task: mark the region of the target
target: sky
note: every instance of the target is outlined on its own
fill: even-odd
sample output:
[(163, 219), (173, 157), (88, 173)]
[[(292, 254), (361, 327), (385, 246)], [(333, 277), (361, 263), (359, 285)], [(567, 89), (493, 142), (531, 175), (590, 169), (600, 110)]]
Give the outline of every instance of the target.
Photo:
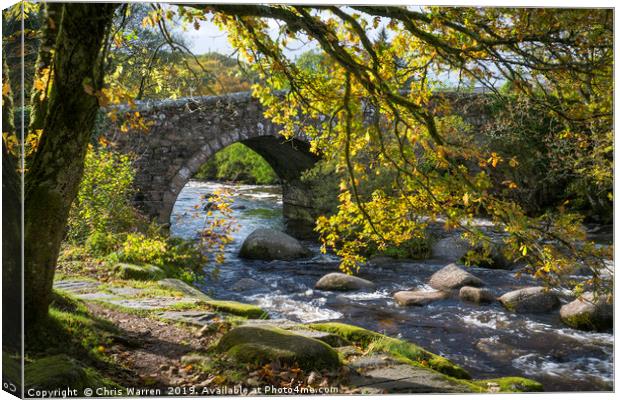
[[(191, 50), (196, 54), (202, 54), (212, 52), (216, 52), (227, 55), (233, 54), (234, 50), (228, 41), (226, 32), (220, 29), (214, 23), (207, 21), (200, 21), (200, 29), (197, 30), (189, 26), (183, 36), (188, 40)], [(293, 58), (304, 52), (318, 48), (317, 42), (311, 41), (303, 41), (297, 40), (291, 42), (284, 51), (286, 55)], [(278, 26), (275, 21), (271, 20), (269, 22), (272, 34), (276, 35), (278, 31)]]

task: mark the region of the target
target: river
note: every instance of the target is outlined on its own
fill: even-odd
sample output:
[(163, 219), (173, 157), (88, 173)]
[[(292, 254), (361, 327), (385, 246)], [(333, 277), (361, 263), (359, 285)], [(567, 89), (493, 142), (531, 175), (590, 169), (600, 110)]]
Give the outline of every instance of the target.
[[(194, 239), (203, 226), (204, 212), (196, 212), (196, 207), (202, 204), (202, 197), (221, 187), (234, 193), (234, 216), (240, 228), (233, 234), (234, 242), (227, 248), (225, 261), (220, 267), (219, 278), (208, 278), (201, 284), (201, 289), (219, 299), (236, 300), (259, 305), (274, 318), (285, 318), (301, 322), (336, 321), (353, 324), (414, 342), (463, 366), (476, 379), (513, 375), (529, 377), (542, 383), (547, 391), (584, 391), (611, 390), (613, 386), (613, 334), (587, 332), (571, 329), (561, 323), (557, 312), (546, 314), (514, 314), (507, 311), (498, 303), (480, 306), (455, 299), (444, 300), (422, 307), (399, 307), (390, 296), (394, 291), (425, 287), (429, 277), (446, 263), (430, 260), (420, 262), (398, 261), (361, 269), (359, 276), (375, 282), (378, 289), (373, 292), (353, 292), (345, 293), (318, 291), (312, 288), (322, 275), (338, 270), (338, 259), (332, 255), (321, 255), (318, 243), (304, 242), (315, 254), (311, 259), (297, 261), (254, 261), (240, 259), (237, 254), (245, 237), (258, 227), (283, 228), (280, 187), (274, 186), (228, 185), (211, 182), (190, 181), (179, 195), (171, 217), (172, 235)], [(527, 278), (517, 279), (511, 271), (471, 268), (471, 272), (485, 281), (496, 295), (535, 283)], [(262, 285), (242, 291), (231, 290), (232, 286), (242, 278), (252, 278)]]

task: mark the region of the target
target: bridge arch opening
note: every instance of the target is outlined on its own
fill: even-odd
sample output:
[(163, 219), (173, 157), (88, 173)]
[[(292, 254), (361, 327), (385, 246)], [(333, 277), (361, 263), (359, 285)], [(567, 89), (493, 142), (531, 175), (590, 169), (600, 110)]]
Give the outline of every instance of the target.
[(137, 172), (135, 182), (137, 192), (135, 203), (146, 215), (162, 224), (169, 224), (172, 209), (181, 190), (204, 163), (216, 153), (234, 143), (243, 143), (264, 158), (281, 180), (283, 200), (283, 213), (287, 228), (295, 225), (312, 227), (317, 213), (311, 191), (300, 180), (302, 173), (317, 163), (318, 157), (310, 152), (308, 138), (301, 132), (291, 139), (280, 136), (281, 127), (264, 116), (262, 105), (248, 91), (224, 95), (170, 100), (139, 102), (131, 112), (139, 112), (148, 127), (147, 132), (132, 128), (126, 133), (116, 121), (106, 133), (106, 138), (119, 152), (136, 154), (135, 168)]
[(280, 136), (273, 136), (269, 135), (249, 138), (230, 143), (223, 140), (219, 149), (212, 146), (202, 146), (187, 158), (170, 181), (169, 187), (164, 197), (164, 203), (159, 209), (160, 213), (159, 218), (161, 222), (167, 223), (171, 222), (172, 211), (181, 191), (206, 163), (214, 159), (217, 153), (235, 144), (242, 144), (266, 161), (277, 177), (277, 184), (281, 185), (282, 191), (282, 211), (286, 230), (295, 236), (305, 238), (312, 236), (315, 216), (312, 209), (312, 199), (301, 179), (303, 172), (313, 167), (318, 160), (317, 156), (311, 153), (309, 143), (296, 139), (286, 139)]

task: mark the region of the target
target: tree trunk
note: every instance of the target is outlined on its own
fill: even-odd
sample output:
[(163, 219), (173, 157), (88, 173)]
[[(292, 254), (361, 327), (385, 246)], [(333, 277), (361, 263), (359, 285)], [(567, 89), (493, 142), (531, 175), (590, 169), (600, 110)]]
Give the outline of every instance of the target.
[(40, 80), (48, 83), (42, 87), (37, 88), (36, 85), (33, 85), (30, 102), (30, 121), (28, 129), (28, 133), (34, 133), (38, 130), (43, 128), (44, 119), (47, 108), (47, 91), (50, 87), (52, 80), (48, 79), (51, 75), (53, 71), (53, 52), (58, 34), (58, 30), (63, 8), (63, 3), (43, 3), (44, 11), (44, 23), (42, 29), (41, 41), (38, 52), (37, 61), (35, 67), (35, 81)]
[[(10, 153), (3, 137), (2, 142), (2, 268), (2, 292), (3, 328), (3, 350), (9, 349), (13, 352), (18, 352), (21, 345), (21, 301), (22, 297), (21, 288), (22, 277), (21, 270), (21, 204), (20, 197), (21, 180), (17, 168), (17, 158)], [(2, 102), (2, 132), (9, 137), (15, 137), (13, 97), (9, 80), (9, 68), (4, 58), (3, 63), (2, 85), (8, 89), (3, 91)]]
[(84, 158), (98, 108), (98, 101), (94, 94), (100, 88), (102, 79), (100, 55), (104, 39), (111, 23), (116, 4), (68, 3), (64, 5), (55, 46), (53, 80), (46, 107), (42, 136), (25, 178), (25, 228), (24, 273), (25, 285), (24, 302), (26, 329), (47, 315), (55, 269), (60, 246), (70, 207), (76, 195), (83, 171)]

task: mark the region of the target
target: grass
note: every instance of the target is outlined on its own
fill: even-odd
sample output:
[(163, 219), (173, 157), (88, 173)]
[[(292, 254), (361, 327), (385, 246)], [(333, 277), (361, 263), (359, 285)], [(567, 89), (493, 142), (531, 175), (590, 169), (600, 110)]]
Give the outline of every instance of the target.
[[(64, 357), (62, 365), (69, 368), (70, 359), (79, 360), (86, 368), (81, 378), (95, 380), (117, 387), (113, 382), (104, 377), (95, 376), (95, 371), (87, 368), (92, 367), (104, 375), (119, 371), (119, 367), (106, 355), (106, 350), (111, 343), (111, 336), (120, 333), (117, 327), (109, 322), (92, 316), (84, 304), (68, 295), (59, 291), (55, 291), (47, 320), (28, 329), (25, 339), (27, 352), (26, 357), (28, 365), (32, 364), (31, 370), (35, 367), (33, 377), (40, 378), (45, 377), (39, 371), (52, 364), (53, 359), (43, 362), (37, 368), (37, 361), (56, 356)], [(75, 364), (71, 367), (75, 370)], [(59, 373), (58, 368), (54, 367)]]

